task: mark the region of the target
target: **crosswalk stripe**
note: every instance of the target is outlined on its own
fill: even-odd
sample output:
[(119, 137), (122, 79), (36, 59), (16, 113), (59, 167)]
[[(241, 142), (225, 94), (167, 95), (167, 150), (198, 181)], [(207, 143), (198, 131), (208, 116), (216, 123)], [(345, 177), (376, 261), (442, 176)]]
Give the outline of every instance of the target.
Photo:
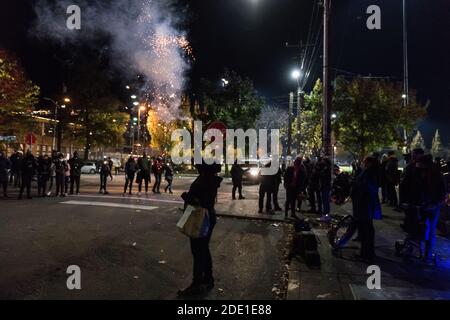
[(75, 205), (96, 206), (107, 207), (124, 208), (129, 209), (146, 210), (150, 211), (151, 210), (157, 209), (159, 207), (151, 206), (139, 205), (129, 204), (111, 203), (103, 202), (99, 202), (91, 201), (93, 202), (85, 201), (67, 201), (65, 202), (61, 202), (61, 204), (71, 205)]
[(141, 197), (131, 197), (125, 196), (127, 197), (119, 196), (115, 196), (95, 195), (77, 195), (76, 198), (99, 198), (104, 199), (102, 198), (110, 199), (139, 200), (143, 201), (156, 202), (169, 203), (180, 204), (184, 203), (183, 201), (173, 200), (160, 199)]

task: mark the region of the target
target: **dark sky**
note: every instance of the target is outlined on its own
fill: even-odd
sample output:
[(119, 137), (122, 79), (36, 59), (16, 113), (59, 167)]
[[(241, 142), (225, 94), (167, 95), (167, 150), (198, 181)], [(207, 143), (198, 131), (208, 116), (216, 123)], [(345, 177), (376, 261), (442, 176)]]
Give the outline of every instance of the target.
[[(220, 74), (226, 67), (253, 79), (258, 90), (270, 102), (285, 106), (288, 93), (296, 89), (296, 84), (290, 77), (290, 72), (298, 63), (300, 52), (298, 48), (286, 48), (285, 43), (297, 44), (301, 41), (306, 42), (314, 0), (184, 0), (191, 7), (188, 22), (190, 39), (196, 56), (196, 62), (191, 74), (193, 79), (204, 77), (219, 81)], [(402, 21), (401, 0), (334, 0), (332, 22), (332, 64), (335, 75), (389, 76), (400, 81), (402, 77)], [(434, 129), (439, 128), (446, 144), (450, 142), (450, 0), (407, 0), (409, 25), (410, 87), (418, 90), (419, 98), (424, 101), (431, 100), (428, 118), (421, 126), (429, 146)], [(50, 95), (58, 88), (61, 75), (59, 64), (47, 47), (26, 35), (33, 18), (30, 0), (2, 0), (0, 15), (0, 43), (18, 54), (32, 79), (40, 85), (45, 93)], [(366, 27), (366, 8), (374, 3), (382, 8), (382, 31), (369, 31)], [(321, 47), (319, 47), (307, 88), (321, 75)], [(317, 32), (319, 24), (312, 31)]]

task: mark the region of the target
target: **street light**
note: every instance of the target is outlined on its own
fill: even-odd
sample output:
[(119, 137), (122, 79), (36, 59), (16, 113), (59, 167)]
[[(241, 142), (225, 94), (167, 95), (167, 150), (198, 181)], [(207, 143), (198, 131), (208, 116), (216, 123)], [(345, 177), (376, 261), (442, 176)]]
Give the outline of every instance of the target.
[(136, 98), (137, 100), (137, 96), (135, 95), (131, 95), (131, 99), (135, 100)]
[(299, 79), (301, 75), (301, 71), (298, 69), (296, 69), (292, 71), (292, 75), (291, 73), (293, 79), (298, 80), (299, 80)]
[(134, 107), (135, 106), (138, 106), (139, 104), (139, 102), (133, 102)]

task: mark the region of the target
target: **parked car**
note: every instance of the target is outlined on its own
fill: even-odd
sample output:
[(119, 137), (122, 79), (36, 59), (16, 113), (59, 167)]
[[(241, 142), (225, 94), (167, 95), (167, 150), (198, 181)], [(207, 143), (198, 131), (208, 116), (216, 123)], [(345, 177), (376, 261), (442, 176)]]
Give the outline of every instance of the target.
[(246, 182), (258, 184), (260, 179), (260, 176), (261, 166), (259, 161), (252, 161), (248, 162), (245, 162), (247, 163), (241, 165), (242, 169), (245, 170), (243, 174), (243, 182)]
[(84, 163), (81, 169), (81, 173), (84, 174), (96, 174), (97, 172), (97, 167), (95, 163), (93, 162), (88, 162)]

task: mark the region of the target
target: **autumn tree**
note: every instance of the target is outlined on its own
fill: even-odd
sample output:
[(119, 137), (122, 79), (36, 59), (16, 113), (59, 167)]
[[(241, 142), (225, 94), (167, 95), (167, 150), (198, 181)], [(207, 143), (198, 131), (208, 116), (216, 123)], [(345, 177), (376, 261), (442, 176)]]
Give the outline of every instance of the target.
[(426, 106), (421, 105), (415, 98), (416, 93), (412, 92), (407, 108), (402, 105), (402, 94), (403, 90), (401, 84), (382, 80), (376, 80), (358, 77), (350, 81), (341, 78), (337, 78), (333, 102), (333, 106), (338, 118), (334, 125), (334, 130), (337, 140), (354, 156), (361, 159), (371, 152), (386, 146), (398, 145), (403, 146), (403, 138), (398, 128), (404, 128), (411, 133), (418, 121), (424, 118), (426, 114)]
[[(304, 103), (298, 117), (293, 121), (292, 130), (295, 133), (296, 139), (294, 140), (300, 142), (300, 151), (303, 155), (310, 156), (319, 156), (322, 144), (322, 84), (319, 78), (312, 91), (304, 96)], [(300, 127), (296, 126), (298, 121), (300, 121)], [(297, 133), (297, 128), (301, 129)]]
[(19, 62), (15, 57), (4, 50), (0, 48), (0, 134), (17, 135), (22, 135), (33, 128), (33, 122), (31, 116), (31, 112), (34, 105), (38, 102), (38, 98), (40, 91), (39, 87), (32, 83), (26, 76), (24, 71)]

